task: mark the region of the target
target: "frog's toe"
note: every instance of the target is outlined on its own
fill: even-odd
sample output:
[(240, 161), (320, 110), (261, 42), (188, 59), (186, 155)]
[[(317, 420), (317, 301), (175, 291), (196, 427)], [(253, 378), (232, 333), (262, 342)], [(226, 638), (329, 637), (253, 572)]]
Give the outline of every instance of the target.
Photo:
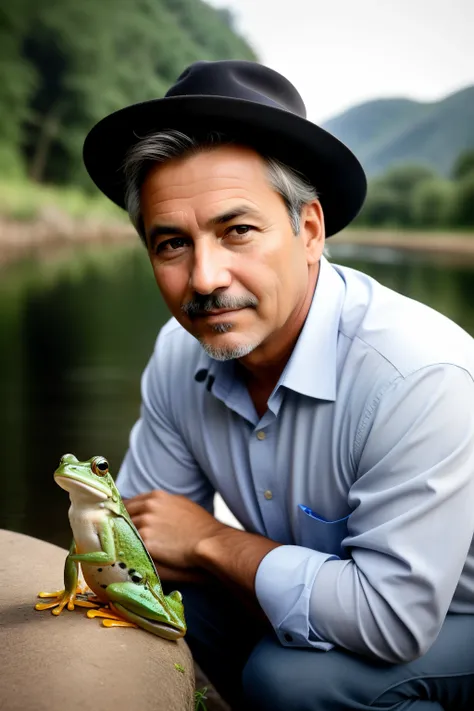
[(72, 592), (69, 592), (65, 590), (61, 590), (53, 593), (42, 592), (38, 593), (38, 597), (45, 598), (54, 598), (50, 602), (44, 603), (38, 603), (34, 606), (36, 610), (40, 610), (51, 609), (53, 615), (59, 615), (66, 606), (68, 610), (74, 610), (76, 599), (76, 591)]
[(59, 598), (59, 597), (47, 603), (37, 603), (34, 608), (39, 611), (52, 608), (51, 612), (55, 615), (59, 615), (67, 604), (69, 609), (74, 609), (74, 605), (72, 608), (70, 606), (70, 601), (68, 597)]
[(123, 620), (105, 619), (102, 621), (102, 625), (107, 628), (117, 627), (121, 627), (138, 628), (137, 624)]
[[(42, 610), (54, 608), (61, 606), (61, 608), (59, 612), (54, 609), (52, 609), (53, 614), (58, 614), (62, 610), (64, 606), (68, 601), (69, 597), (64, 590), (59, 591), (49, 592), (39, 592), (37, 597), (44, 598), (52, 598), (49, 602), (43, 603), (38, 603), (34, 606), (36, 610)], [(64, 604), (61, 603), (65, 600)]]
[(110, 609), (106, 608), (101, 608), (94, 610), (89, 610), (86, 615), (90, 618), (99, 617), (103, 618), (102, 623), (103, 626), (108, 628), (113, 627), (130, 627), (137, 628), (137, 625), (131, 622), (129, 622), (119, 615)]
[(58, 602), (57, 606), (52, 609), (52, 614), (57, 616), (61, 614), (62, 610), (67, 606), (67, 609), (71, 611), (74, 610), (75, 602), (75, 594), (65, 594)]
[(89, 600), (85, 600), (77, 599), (77, 597), (74, 604), (79, 607), (90, 608), (97, 608), (100, 606), (101, 602), (98, 598), (93, 598)]
[(58, 605), (58, 600), (54, 600), (54, 601), (46, 603), (38, 603), (35, 605), (35, 609), (40, 611), (43, 610), (53, 608)]
[(109, 609), (110, 608), (102, 607), (94, 610), (90, 610), (86, 613), (88, 618), (93, 618), (98, 617), (115, 620), (120, 620), (124, 619)]

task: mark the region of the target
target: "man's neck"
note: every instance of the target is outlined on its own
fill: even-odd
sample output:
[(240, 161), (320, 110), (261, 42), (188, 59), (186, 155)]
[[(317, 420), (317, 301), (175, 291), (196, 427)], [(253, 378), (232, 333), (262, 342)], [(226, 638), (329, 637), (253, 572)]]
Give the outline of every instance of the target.
[(319, 268), (315, 276), (310, 280), (305, 297), (301, 304), (291, 315), (286, 324), (263, 345), (253, 351), (247, 356), (237, 362), (237, 370), (245, 383), (259, 415), (265, 412), (268, 399), (276, 385), (294, 349), (310, 309), (319, 273)]

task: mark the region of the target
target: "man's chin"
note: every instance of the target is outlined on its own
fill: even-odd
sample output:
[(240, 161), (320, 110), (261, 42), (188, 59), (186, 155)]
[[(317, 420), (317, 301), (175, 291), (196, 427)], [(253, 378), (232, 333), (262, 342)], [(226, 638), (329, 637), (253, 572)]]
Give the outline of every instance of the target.
[(199, 338), (201, 346), (206, 353), (208, 355), (212, 358), (219, 361), (224, 361), (242, 358), (248, 355), (259, 345), (254, 343), (240, 344), (235, 344), (219, 345), (212, 343)]

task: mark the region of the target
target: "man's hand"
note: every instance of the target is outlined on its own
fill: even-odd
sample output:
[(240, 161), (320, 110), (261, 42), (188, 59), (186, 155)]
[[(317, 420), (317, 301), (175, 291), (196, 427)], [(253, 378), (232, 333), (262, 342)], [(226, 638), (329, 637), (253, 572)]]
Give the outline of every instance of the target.
[(124, 502), (129, 513), (152, 557), (157, 563), (158, 571), (162, 570), (165, 580), (168, 572), (172, 574), (169, 579), (179, 580), (181, 570), (193, 578), (195, 573), (210, 574), (253, 598), (256, 571), (263, 557), (281, 544), (257, 534), (244, 532), (222, 524), (200, 506), (185, 497), (156, 490), (135, 497)]
[(184, 571), (193, 578), (195, 573), (211, 574), (253, 599), (255, 592), (254, 586), (257, 569), (263, 557), (281, 544), (257, 534), (238, 530), (219, 522), (200, 506), (185, 497), (160, 491), (152, 491), (147, 494), (141, 494), (124, 502), (131, 517), (152, 557), (164, 574), (165, 580), (167, 570), (172, 573), (169, 579), (178, 580), (180, 571)]
[(220, 531), (229, 527), (219, 522), (199, 505), (182, 496), (156, 490), (135, 497), (124, 502), (129, 513), (152, 557), (160, 564), (173, 569), (188, 568), (196, 568), (198, 564), (196, 550), (200, 541), (214, 536)]

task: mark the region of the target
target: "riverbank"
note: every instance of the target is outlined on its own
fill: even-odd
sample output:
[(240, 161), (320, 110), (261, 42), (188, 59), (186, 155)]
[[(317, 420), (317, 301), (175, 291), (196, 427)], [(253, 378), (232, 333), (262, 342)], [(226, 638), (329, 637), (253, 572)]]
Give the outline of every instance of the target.
[[(91, 211), (91, 215), (71, 214), (53, 205), (45, 204), (34, 217), (26, 219), (18, 219), (11, 216), (0, 216), (0, 265), (28, 256), (35, 258), (60, 249), (81, 246), (108, 245), (138, 242), (138, 238), (124, 213), (113, 206), (109, 214)], [(332, 246), (343, 245), (349, 248), (359, 246), (365, 248), (374, 247), (435, 254), (448, 254), (452, 257), (463, 257), (474, 260), (474, 232), (445, 232), (411, 231), (391, 229), (380, 230), (372, 229), (347, 229), (328, 240), (329, 252)]]
[(62, 187), (38, 184), (25, 180), (14, 181), (0, 180), (0, 264), (28, 256), (38, 257), (63, 247), (72, 247), (76, 245), (114, 244), (137, 239), (134, 231), (129, 222), (127, 214), (98, 192), (90, 194), (76, 187)]
[(331, 238), (328, 244), (330, 250), (331, 245), (357, 245), (363, 247), (381, 247), (391, 249), (436, 253), (447, 253), (461, 255), (471, 255), (474, 259), (474, 232), (415, 231), (391, 229), (347, 229)]
[(44, 209), (40, 218), (24, 221), (20, 221), (0, 216), (0, 265), (8, 263), (28, 256), (36, 258), (56, 250), (78, 246), (86, 246), (131, 243), (139, 239), (131, 225), (125, 221), (122, 222), (116, 219), (105, 220), (101, 218), (76, 218), (54, 208)]

